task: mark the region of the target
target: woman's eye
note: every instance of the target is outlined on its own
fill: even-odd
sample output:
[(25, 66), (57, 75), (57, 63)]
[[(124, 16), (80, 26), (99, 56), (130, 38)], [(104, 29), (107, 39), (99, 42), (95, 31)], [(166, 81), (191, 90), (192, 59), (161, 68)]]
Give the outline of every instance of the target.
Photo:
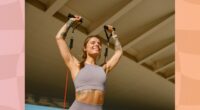
[(100, 42), (98, 42), (92, 41), (91, 44), (93, 44), (98, 43), (96, 44), (100, 45)]

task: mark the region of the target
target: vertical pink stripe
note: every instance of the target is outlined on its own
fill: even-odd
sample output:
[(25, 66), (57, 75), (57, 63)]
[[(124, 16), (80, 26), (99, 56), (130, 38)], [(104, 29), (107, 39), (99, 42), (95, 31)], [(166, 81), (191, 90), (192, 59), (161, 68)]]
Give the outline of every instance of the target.
[(200, 110), (200, 58), (200, 19), (200, 13), (199, 15), (200, 9), (200, 1), (198, 0), (175, 0), (176, 2), (176, 28), (175, 26), (176, 34), (176, 53), (175, 51), (176, 57), (176, 99), (176, 110)]
[(1, 87), (0, 94), (0, 110), (23, 110), (24, 108), (24, 56), (24, 29), (25, 31), (24, 22), (24, 1), (26, 0), (1, 0), (0, 3), (0, 15), (1, 13), (0, 22), (0, 89)]

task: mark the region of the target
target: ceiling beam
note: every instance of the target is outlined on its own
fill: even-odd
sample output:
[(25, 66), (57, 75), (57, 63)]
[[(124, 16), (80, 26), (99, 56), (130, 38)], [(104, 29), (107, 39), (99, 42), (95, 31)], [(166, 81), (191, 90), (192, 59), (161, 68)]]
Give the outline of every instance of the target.
[(174, 43), (175, 42), (171, 43), (163, 48), (162, 48), (156, 52), (155, 52), (147, 57), (143, 59), (138, 62), (140, 64), (144, 63), (144, 62), (149, 60), (158, 55), (168, 50), (169, 49), (174, 47)]
[(51, 16), (55, 14), (58, 10), (64, 6), (69, 0), (57, 0), (47, 9), (46, 14), (47, 14)]
[(137, 43), (144, 39), (146, 37), (152, 34), (153, 33), (157, 32), (159, 30), (164, 26), (168, 24), (174, 20), (174, 14), (170, 16), (166, 19), (160, 23), (149, 30), (141, 35), (141, 36), (138, 37), (132, 41), (123, 46), (123, 50), (126, 50), (132, 46), (132, 45)]
[(173, 74), (173, 75), (165, 79), (169, 80), (175, 78), (175, 74)]
[[(142, 1), (144, 0), (133, 0), (129, 3), (115, 14), (107, 20), (102, 23), (96, 28), (91, 32), (90, 31), (89, 35), (94, 35), (98, 34), (102, 31), (102, 27), (107, 24), (111, 24), (125, 14), (130, 10), (136, 6)], [(94, 25), (96, 25), (95, 23)], [(92, 25), (91, 27), (93, 27)]]
[(47, 6), (42, 2), (38, 0), (27, 0), (25, 1), (32, 5), (44, 11), (47, 10)]
[(175, 61), (172, 61), (172, 62), (158, 69), (154, 71), (155, 73), (161, 71), (174, 65), (175, 65)]

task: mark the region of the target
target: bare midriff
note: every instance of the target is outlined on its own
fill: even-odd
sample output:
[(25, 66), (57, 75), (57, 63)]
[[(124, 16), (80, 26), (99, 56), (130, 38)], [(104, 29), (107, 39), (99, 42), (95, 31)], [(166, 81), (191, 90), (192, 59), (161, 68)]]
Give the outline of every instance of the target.
[(104, 92), (100, 90), (92, 89), (88, 90), (84, 90), (78, 91), (76, 93), (76, 100), (83, 103), (87, 104), (98, 105), (102, 105), (104, 100)]

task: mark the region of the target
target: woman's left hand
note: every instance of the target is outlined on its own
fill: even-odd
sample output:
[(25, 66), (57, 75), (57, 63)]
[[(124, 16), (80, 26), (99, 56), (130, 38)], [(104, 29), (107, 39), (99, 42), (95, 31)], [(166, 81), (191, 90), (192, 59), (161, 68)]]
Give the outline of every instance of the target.
[(109, 31), (112, 35), (112, 38), (117, 38), (117, 34), (116, 34), (114, 29), (113, 26), (109, 25), (107, 25), (108, 27), (108, 33)]
[(109, 25), (107, 25), (108, 29), (108, 32), (112, 33), (114, 31), (113, 26)]

